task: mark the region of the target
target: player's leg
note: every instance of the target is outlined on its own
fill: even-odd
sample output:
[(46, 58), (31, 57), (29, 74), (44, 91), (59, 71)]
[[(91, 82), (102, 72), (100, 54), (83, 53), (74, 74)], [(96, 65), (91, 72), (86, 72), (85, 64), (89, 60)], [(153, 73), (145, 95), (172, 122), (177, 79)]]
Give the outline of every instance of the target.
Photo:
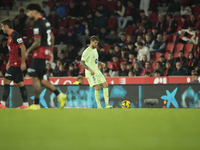
[(103, 93), (106, 106), (106, 108), (111, 108), (113, 107), (109, 105), (109, 93), (108, 86), (107, 82), (103, 82), (104, 83), (101, 83), (102, 88), (103, 86)]
[(95, 93), (95, 97), (97, 104), (97, 108), (102, 108), (100, 101), (100, 86), (98, 85), (94, 85)]
[(66, 94), (62, 93), (60, 93), (52, 83), (46, 80), (42, 79), (41, 78), (40, 82), (42, 85), (51, 91), (54, 92), (54, 93), (57, 97), (60, 104), (60, 108), (64, 108), (66, 102), (67, 96)]
[(4, 79), (4, 86), (2, 100), (1, 99), (0, 109), (2, 109), (6, 108), (5, 105), (6, 105), (6, 101), (9, 95), (10, 91), (10, 83), (13, 81), (5, 78)]
[(28, 95), (26, 87), (24, 86), (24, 82), (20, 82), (16, 83), (16, 84), (20, 90), (21, 96), (23, 100), (23, 105), (17, 108), (18, 109), (22, 109), (20, 108), (25, 109), (29, 107), (28, 100)]

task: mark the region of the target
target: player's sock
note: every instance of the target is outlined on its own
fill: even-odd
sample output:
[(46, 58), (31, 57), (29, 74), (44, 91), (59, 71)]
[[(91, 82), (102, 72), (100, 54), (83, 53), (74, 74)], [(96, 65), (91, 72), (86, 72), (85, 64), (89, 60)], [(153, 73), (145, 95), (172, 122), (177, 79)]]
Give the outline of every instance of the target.
[(8, 98), (10, 91), (10, 85), (8, 84), (4, 84), (3, 94), (1, 104), (5, 106), (7, 98)]
[(109, 92), (108, 88), (103, 88), (103, 92), (104, 98), (106, 105), (106, 106), (109, 105)]
[(57, 97), (60, 93), (57, 89), (54, 91), (54, 93)]
[(35, 103), (33, 104), (38, 105), (39, 105), (39, 98), (35, 98)]
[(95, 90), (95, 97), (97, 104), (98, 107), (101, 107), (100, 100), (100, 94), (99, 96), (100, 91)]
[(21, 96), (23, 100), (23, 105), (28, 107), (29, 106), (28, 101), (28, 97), (27, 99), (28, 96), (27, 91), (25, 86), (21, 87), (20, 86), (20, 90)]

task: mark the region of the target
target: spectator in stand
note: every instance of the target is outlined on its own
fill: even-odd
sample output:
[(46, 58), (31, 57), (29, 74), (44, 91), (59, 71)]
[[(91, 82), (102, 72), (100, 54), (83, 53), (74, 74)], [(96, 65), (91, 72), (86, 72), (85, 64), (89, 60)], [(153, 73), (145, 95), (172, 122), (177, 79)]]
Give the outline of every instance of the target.
[(196, 83), (199, 84), (199, 82), (198, 78), (199, 78), (198, 74), (196, 70), (192, 70), (191, 75), (192, 75), (192, 79), (193, 81), (189, 83), (194, 83), (192, 84)]
[(196, 31), (196, 35), (191, 38), (192, 43), (195, 45), (199, 44), (199, 41), (200, 37), (199, 39), (200, 33), (200, 28), (197, 28)]
[(97, 4), (96, 10), (99, 10), (105, 18), (106, 19), (108, 19), (110, 16), (110, 12), (107, 5), (105, 5), (99, 4), (98, 6)]
[(152, 21), (153, 25), (158, 18), (157, 14), (155, 13), (157, 12), (153, 12), (153, 10), (149, 8), (148, 11), (148, 18)]
[(118, 46), (123, 47), (127, 45), (126, 42), (126, 34), (122, 33), (118, 42), (117, 43)]
[(182, 38), (178, 38), (175, 43), (175, 44), (180, 43), (187, 44), (185, 43), (190, 42), (192, 37), (195, 36), (196, 33), (195, 32), (193, 29), (193, 25), (189, 25), (188, 28), (189, 29), (183, 29), (178, 31), (179, 36), (180, 35), (184, 35), (183, 36)]
[(197, 61), (195, 57), (194, 56), (193, 52), (189, 52), (188, 55), (186, 62), (186, 65), (183, 67), (186, 68), (188, 72), (190, 72), (196, 67), (198, 62)]
[(75, 72), (74, 68), (74, 64), (70, 63), (72, 64), (69, 64), (69, 69), (67, 75), (67, 76), (72, 77), (79, 75)]
[(176, 60), (173, 55), (173, 53), (169, 53), (168, 55), (168, 59), (166, 59), (170, 62), (171, 66), (171, 67), (175, 67)]
[(123, 59), (123, 61), (127, 61), (128, 59), (127, 47), (126, 49), (125, 47), (121, 49), (121, 59)]
[(188, 29), (188, 23), (186, 19), (187, 19), (186, 15), (182, 15), (181, 17), (181, 21), (179, 21), (176, 32), (177, 32), (182, 29)]
[(73, 17), (77, 18), (81, 15), (82, 16), (85, 14), (80, 14), (80, 7), (79, 9), (78, 5), (76, 5), (74, 1), (70, 1), (69, 5), (69, 9), (67, 17), (68, 19), (75, 18)]
[(50, 14), (50, 10), (49, 6), (48, 6), (46, 1), (43, 1), (42, 3), (42, 7), (44, 8), (42, 8), (46, 16), (49, 16)]
[(93, 25), (94, 17), (92, 13), (93, 12), (88, 12), (84, 19), (89, 23), (87, 24), (92, 24), (93, 27)]
[(84, 31), (86, 36), (86, 40), (87, 39), (94, 34), (94, 30), (92, 24), (88, 24), (87, 20), (83, 19), (85, 20), (82, 20), (82, 24), (84, 27)]
[(144, 10), (145, 11), (145, 15), (148, 15), (148, 11), (150, 2), (150, 0), (141, 0), (140, 3), (140, 10)]
[(138, 34), (137, 39), (137, 40), (135, 44), (136, 47), (135, 48), (136, 51), (138, 51), (137, 47), (137, 43), (142, 42), (144, 45), (145, 43), (145, 42), (140, 34), (139, 36)]
[(133, 43), (128, 43), (127, 49), (129, 53), (132, 52), (134, 53), (134, 56), (137, 56), (138, 52), (136, 51), (135, 51)]
[(66, 10), (64, 6), (60, 4), (60, 2), (61, 1), (57, 0), (55, 5), (54, 10), (57, 11), (55, 12), (59, 14), (59, 16), (63, 18), (64, 17), (65, 17)]
[(138, 51), (137, 59), (140, 61), (142, 61), (143, 54), (144, 55), (148, 56), (147, 57), (147, 61), (150, 61), (150, 50), (145, 46), (144, 45), (142, 42), (138, 42), (140, 43), (137, 43), (137, 47)]
[(133, 66), (131, 62), (127, 62), (126, 65), (127, 63), (126, 68), (128, 71), (133, 71)]
[(52, 70), (51, 65), (50, 63), (47, 63), (46, 68), (46, 73), (47, 77), (48, 77), (52, 76), (53, 72), (53, 68)]
[[(154, 25), (157, 27), (159, 32), (162, 32), (166, 30), (167, 26), (166, 20), (164, 18), (162, 14), (160, 14), (158, 15), (158, 19), (159, 20), (155, 21)], [(157, 37), (157, 36), (156, 35), (156, 37)]]
[(100, 30), (99, 34), (98, 32), (99, 41), (99, 45), (103, 45), (107, 43), (107, 35), (108, 35), (105, 27), (102, 27)]
[[(154, 75), (154, 77), (161, 77), (162, 74), (161, 73), (158, 69), (156, 69)], [(153, 75), (152, 74), (152, 76), (153, 76)]]
[(143, 55), (142, 57), (142, 61), (140, 61), (141, 66), (142, 64), (142, 69), (146, 68), (145, 67), (145, 65), (147, 61), (147, 55)]
[(53, 74), (50, 76), (52, 76), (56, 75), (59, 71), (60, 64), (61, 66), (62, 64), (60, 60), (57, 60), (56, 63), (56, 65), (53, 71)]
[(186, 71), (182, 68), (182, 63), (180, 62), (176, 62), (176, 68), (174, 69), (173, 70), (171, 75), (174, 76), (185, 76), (186, 75)]
[(68, 45), (71, 45), (76, 46), (77, 45), (76, 40), (76, 36), (72, 34), (72, 30), (68, 30), (66, 38), (66, 42), (64, 42)]
[(163, 76), (171, 76), (173, 69), (172, 65), (171, 67), (171, 63), (172, 62), (168, 61), (166, 63), (166, 69), (164, 71)]
[(191, 8), (188, 6), (184, 7), (186, 6), (183, 4), (181, 4), (180, 7), (180, 11), (181, 15), (191, 15), (192, 13)]
[(56, 28), (60, 27), (59, 26), (59, 14), (58, 16), (54, 9), (51, 9), (50, 14), (47, 18), (51, 24), (51, 27)]
[(195, 49), (196, 55), (197, 62), (198, 60), (200, 63), (200, 45), (197, 45)]
[(148, 60), (145, 64), (145, 68), (142, 70), (141, 75), (141, 76), (145, 76), (145, 72), (148, 71), (150, 72), (150, 76), (152, 74), (154, 70), (151, 68), (151, 65), (149, 61)]
[(176, 62), (181, 62), (182, 66), (185, 66), (186, 62), (186, 57), (184, 56), (184, 52), (183, 51), (179, 51), (179, 57), (176, 58)]
[(126, 37), (126, 41), (127, 45), (130, 43), (132, 43), (132, 36), (131, 35), (127, 35)]
[(82, 85), (83, 83), (84, 77), (81, 75), (80, 74), (77, 78), (77, 81), (74, 82), (73, 85)]
[(159, 70), (160, 74), (163, 75), (164, 71), (163, 67), (162, 66), (161, 62), (157, 61), (159, 62), (156, 62), (155, 66), (156, 64), (156, 67), (153, 72), (152, 75), (153, 76), (155, 76), (157, 70)]
[(190, 17), (189, 24), (194, 26), (192, 27), (195, 28), (197, 23), (197, 20), (195, 15), (194, 14), (190, 15)]
[(161, 67), (164, 68), (166, 64), (166, 60), (164, 56), (165, 55), (161, 55), (159, 58), (159, 62), (161, 63)]
[(135, 74), (131, 71), (128, 72), (128, 77), (133, 77), (134, 75)]
[(128, 0), (127, 3), (128, 6), (127, 6), (124, 16), (119, 17), (118, 20), (118, 26), (120, 30), (124, 30), (128, 22), (129, 21), (133, 21), (133, 17), (136, 13), (136, 8), (134, 6), (132, 1), (130, 0)]
[(61, 52), (58, 59), (62, 62), (60, 63), (64, 65), (66, 62), (66, 58), (64, 52)]
[(7, 43), (7, 39), (5, 38), (3, 38), (0, 46), (0, 55), (4, 55), (5, 56), (9, 54)]
[(117, 56), (115, 54), (112, 59), (113, 59), (112, 65), (111, 66), (113, 67), (111, 67), (113, 71), (117, 71), (115, 72), (119, 71), (120, 67), (120, 62)]
[(150, 46), (150, 53), (155, 53), (159, 52), (163, 53), (166, 45), (164, 41), (163, 42), (163, 38), (162, 34), (158, 34), (157, 37), (157, 39), (153, 41), (151, 45)]
[(122, 62), (121, 64), (120, 62), (120, 70), (118, 71), (118, 75), (121, 76), (128, 76), (128, 71), (126, 69), (126, 63)]
[(25, 13), (24, 14), (24, 9), (20, 9), (19, 13), (16, 17), (15, 15), (14, 21), (14, 25), (13, 23), (14, 27), (14, 31), (15, 30), (21, 34), (22, 35), (24, 27), (25, 29), (25, 24), (27, 17)]
[(67, 38), (64, 28), (60, 28), (58, 29), (60, 34), (59, 34), (55, 40), (55, 43), (58, 44), (64, 44), (66, 40), (66, 36)]
[(145, 71), (144, 76), (145, 77), (150, 77), (150, 75), (151, 75), (149, 71)]
[(136, 38), (137, 39), (139, 35), (143, 38), (141, 39), (145, 39), (146, 31), (144, 27), (144, 24), (140, 23), (142, 24), (139, 24), (139, 26), (137, 30), (136, 30), (134, 35), (135, 39), (136, 42)]
[(64, 68), (64, 65), (61, 64), (59, 67), (59, 71), (53, 76), (56, 77), (63, 77), (67, 75), (67, 74)]
[(112, 59), (115, 54), (114, 48), (112, 46), (109, 50), (108, 55), (107, 53), (108, 59), (107, 61), (112, 61)]
[(109, 61), (108, 54), (106, 53), (104, 48), (100, 48), (99, 57), (99, 61), (104, 62)]
[(132, 65), (137, 61), (139, 60), (136, 58), (135, 59), (134, 53), (135, 52), (131, 51), (128, 56), (129, 57), (128, 62), (130, 62)]
[(165, 32), (166, 32), (167, 36), (168, 35), (175, 33), (177, 28), (177, 21), (173, 19), (173, 15), (172, 14), (168, 14), (167, 16), (167, 20), (166, 24), (167, 28)]
[(109, 72), (109, 70), (105, 70), (104, 74), (103, 72), (104, 76), (105, 77), (110, 77)]
[(66, 59), (66, 63), (68, 64), (72, 63), (75, 59), (77, 55), (78, 51), (77, 50), (73, 45), (69, 45), (68, 48), (67, 52), (68, 52)]
[(142, 24), (144, 24), (144, 26), (147, 32), (151, 32), (152, 26), (152, 21), (148, 18), (143, 18), (142, 20)]
[(121, 58), (121, 51), (119, 46), (117, 44), (114, 48), (114, 53), (116, 57)]
[(195, 27), (196, 29), (200, 28), (200, 14), (199, 12), (198, 18), (199, 18)]
[(27, 38), (25, 44), (24, 44), (27, 50), (32, 44), (33, 43), (32, 38)]
[(96, 10), (95, 12), (95, 16), (93, 24), (93, 27), (100, 29), (105, 26), (105, 17), (99, 12), (101, 11)]
[(144, 10), (140, 10), (139, 14), (139, 18), (137, 22), (137, 25), (142, 23), (142, 20), (146, 18), (147, 20), (148, 18), (145, 14)]
[(126, 8), (124, 6), (120, 0), (118, 0), (114, 10), (114, 12), (113, 16), (116, 17), (123, 17), (125, 13)]
[(159, 32), (158, 31), (158, 27), (154, 26), (152, 28), (152, 35), (151, 33), (152, 40), (156, 40), (157, 38), (157, 36)]
[(88, 14), (86, 13), (92, 12), (92, 8), (88, 5), (86, 0), (83, 0), (80, 6), (80, 12), (81, 16), (84, 16)]
[(151, 33), (147, 33), (149, 34), (146, 34), (145, 38), (145, 42), (144, 46), (148, 47), (149, 49), (153, 41), (151, 35)]
[(117, 32), (113, 29), (111, 29), (109, 35), (108, 33), (107, 39), (108, 41), (106, 42), (110, 45), (112, 45), (118, 41), (118, 36)]
[(84, 30), (85, 32), (83, 25), (82, 27), (82, 23), (81, 25), (79, 21), (75, 21), (75, 23), (73, 24), (75, 24), (72, 29), (73, 30), (73, 34), (76, 38), (77, 36), (77, 38), (81, 44), (82, 46), (82, 50), (84, 50), (86, 46), (86, 38), (85, 34)]
[(167, 12), (173, 12), (175, 17), (175, 15), (180, 15), (180, 7), (181, 3), (180, 0), (174, 0), (173, 2), (169, 3), (168, 9)]
[(142, 69), (140, 67), (138, 62), (135, 62), (133, 66), (134, 66), (133, 69), (134, 76), (141, 76)]

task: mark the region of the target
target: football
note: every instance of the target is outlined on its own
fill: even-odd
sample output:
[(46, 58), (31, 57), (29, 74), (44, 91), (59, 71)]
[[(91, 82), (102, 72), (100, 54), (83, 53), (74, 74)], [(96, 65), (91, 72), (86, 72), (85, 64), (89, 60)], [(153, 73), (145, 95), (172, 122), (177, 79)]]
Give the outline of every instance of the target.
[(130, 101), (126, 100), (124, 100), (121, 105), (121, 106), (123, 109), (127, 109), (131, 107), (131, 105)]

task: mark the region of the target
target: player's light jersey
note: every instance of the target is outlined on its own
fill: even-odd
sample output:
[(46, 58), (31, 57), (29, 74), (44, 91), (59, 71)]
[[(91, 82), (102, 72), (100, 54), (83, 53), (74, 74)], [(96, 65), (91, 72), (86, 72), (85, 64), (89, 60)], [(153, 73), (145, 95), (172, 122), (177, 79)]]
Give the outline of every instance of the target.
[(10, 66), (19, 67), (20, 67), (21, 63), (21, 48), (20, 50), (19, 46), (24, 44), (23, 39), (22, 39), (20, 34), (14, 30), (13, 31), (8, 37), (7, 45), (9, 50), (9, 56), (10, 62)]
[[(87, 48), (86, 48), (82, 55), (82, 56), (81, 60), (85, 61), (85, 64), (93, 71), (95, 75), (99, 75), (100, 74), (100, 70), (98, 68), (98, 54), (96, 49), (97, 48), (93, 49), (89, 47)], [(91, 73), (86, 69), (85, 68), (85, 72), (86, 78), (87, 78), (91, 76)]]
[(43, 17), (41, 18), (37, 18), (39, 19), (35, 21), (33, 25), (33, 29), (34, 37), (38, 37), (41, 38), (41, 43), (40, 47), (39, 47), (35, 50), (33, 52), (33, 58), (48, 59), (49, 59), (50, 48), (51, 42), (51, 28), (50, 28), (51, 26), (47, 19)]

